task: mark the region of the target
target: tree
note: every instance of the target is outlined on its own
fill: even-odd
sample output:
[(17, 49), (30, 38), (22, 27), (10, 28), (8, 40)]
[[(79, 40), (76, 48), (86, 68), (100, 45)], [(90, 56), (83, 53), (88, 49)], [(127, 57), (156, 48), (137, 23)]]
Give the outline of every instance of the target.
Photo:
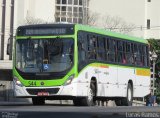
[(127, 23), (123, 18), (116, 16), (112, 16), (107, 14), (103, 16), (96, 12), (92, 12), (90, 11), (87, 19), (88, 25), (92, 26), (96, 26), (104, 29), (107, 30), (113, 31), (125, 34), (129, 34), (130, 33), (135, 29), (135, 25), (132, 23)]
[(148, 39), (148, 41), (150, 45), (150, 49), (153, 53), (153, 51), (157, 53), (158, 55), (160, 52), (160, 40), (152, 39)]
[(160, 103), (160, 40), (152, 39), (148, 39), (148, 41), (150, 45), (150, 49), (151, 53), (155, 52), (157, 55), (156, 68), (155, 69), (156, 79), (155, 83), (156, 89), (157, 102)]
[(127, 34), (131, 32), (135, 29), (135, 25), (132, 23), (128, 23), (123, 19), (121, 17), (115, 16), (111, 16), (107, 14), (103, 17), (103, 28), (105, 29), (109, 29), (110, 31), (114, 31), (119, 32), (125, 34)]
[(91, 26), (97, 26), (98, 20), (98, 18), (101, 16), (97, 13), (95, 12), (91, 12), (90, 10), (88, 17), (87, 15), (87, 24)]
[(30, 25), (33, 24), (39, 24), (48, 23), (44, 21), (44, 20), (36, 18), (30, 17), (29, 16), (27, 17), (26, 18), (24, 22), (24, 24)]

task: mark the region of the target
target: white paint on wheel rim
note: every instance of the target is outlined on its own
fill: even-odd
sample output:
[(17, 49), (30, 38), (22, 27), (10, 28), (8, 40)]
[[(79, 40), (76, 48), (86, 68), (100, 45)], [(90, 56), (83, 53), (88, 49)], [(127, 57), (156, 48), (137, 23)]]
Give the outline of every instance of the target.
[(91, 101), (93, 100), (93, 92), (91, 88), (90, 88), (88, 92), (88, 100)]
[(128, 101), (131, 101), (132, 99), (132, 92), (131, 88), (128, 88)]

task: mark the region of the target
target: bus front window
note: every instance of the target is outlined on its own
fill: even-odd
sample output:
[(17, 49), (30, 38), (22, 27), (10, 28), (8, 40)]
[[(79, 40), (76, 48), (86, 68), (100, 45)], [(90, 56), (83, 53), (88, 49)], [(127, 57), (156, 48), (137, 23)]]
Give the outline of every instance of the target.
[(74, 51), (73, 45), (74, 43), (73, 39), (66, 39), (57, 38), (53, 39), (33, 39), (21, 40), (17, 40), (16, 45), (16, 68), (23, 72), (30, 72), (28, 73), (37, 72), (63, 72), (71, 68), (71, 67), (73, 63), (73, 49)]

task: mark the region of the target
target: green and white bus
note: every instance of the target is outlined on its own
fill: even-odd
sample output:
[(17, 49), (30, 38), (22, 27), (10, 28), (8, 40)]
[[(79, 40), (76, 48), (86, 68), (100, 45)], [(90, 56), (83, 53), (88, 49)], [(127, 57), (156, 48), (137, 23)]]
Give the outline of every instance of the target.
[(132, 105), (133, 98), (142, 98), (150, 93), (150, 84), (149, 51), (147, 41), (144, 39), (133, 37), (87, 26), (76, 24), (38, 24), (36, 25), (30, 25), (18, 27), (16, 35), (14, 54), (13, 71), (14, 92), (16, 97), (31, 98), (34, 105), (41, 105), (45, 104), (45, 100), (73, 100), (75, 105), (84, 105), (89, 106), (94, 105), (96, 100), (102, 100), (113, 99), (121, 105)]

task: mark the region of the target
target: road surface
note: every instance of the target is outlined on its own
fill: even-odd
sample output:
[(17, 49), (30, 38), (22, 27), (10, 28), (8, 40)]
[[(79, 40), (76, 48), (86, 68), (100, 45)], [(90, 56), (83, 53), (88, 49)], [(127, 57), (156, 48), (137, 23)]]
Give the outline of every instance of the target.
[(33, 106), (32, 104), (22, 103), (1, 103), (0, 106), (0, 118), (160, 118), (160, 108), (159, 106), (155, 107), (149, 107), (143, 106), (139, 107), (135, 106), (129, 107), (125, 106), (115, 107), (102, 107), (98, 106), (90, 107), (77, 107), (70, 105), (65, 105), (51, 104), (47, 104), (43, 106)]

